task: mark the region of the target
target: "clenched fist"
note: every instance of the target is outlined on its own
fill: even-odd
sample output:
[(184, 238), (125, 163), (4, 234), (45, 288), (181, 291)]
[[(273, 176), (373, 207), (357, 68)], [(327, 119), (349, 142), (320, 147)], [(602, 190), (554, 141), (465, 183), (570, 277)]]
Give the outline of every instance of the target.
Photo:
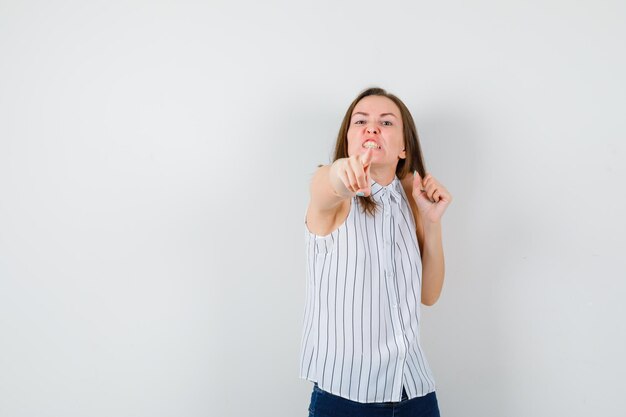
[(433, 223), (439, 222), (444, 212), (452, 200), (452, 197), (445, 187), (429, 174), (422, 179), (419, 173), (415, 170), (413, 184), (412, 195), (423, 218)]
[[(373, 150), (369, 148), (365, 153), (345, 158), (339, 159), (332, 164), (331, 169), (332, 174), (330, 178), (337, 178), (345, 188), (347, 192), (351, 193), (352, 195), (369, 196), (371, 192), (370, 181), (370, 169)], [(336, 191), (339, 188), (335, 187)]]

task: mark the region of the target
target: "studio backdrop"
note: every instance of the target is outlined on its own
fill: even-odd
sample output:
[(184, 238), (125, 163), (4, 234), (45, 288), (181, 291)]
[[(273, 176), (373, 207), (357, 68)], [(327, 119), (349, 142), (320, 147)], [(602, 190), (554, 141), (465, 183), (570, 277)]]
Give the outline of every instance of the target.
[(483, 417), (622, 416), (624, 411), (626, 261), (625, 183), (626, 117), (625, 2), (615, 1), (476, 1), (472, 2), (128, 1), (1, 1), (0, 11), (0, 415), (8, 417), (307, 416), (312, 383), (298, 378), (306, 283), (304, 220), (312, 175), (320, 164), (329, 164), (341, 120), (350, 102), (365, 88), (377, 85), (402, 98), (414, 116), (428, 169), (455, 197), (442, 220), (446, 272), (442, 296), (434, 306), (422, 306), (421, 341), (432, 368), (442, 415)]

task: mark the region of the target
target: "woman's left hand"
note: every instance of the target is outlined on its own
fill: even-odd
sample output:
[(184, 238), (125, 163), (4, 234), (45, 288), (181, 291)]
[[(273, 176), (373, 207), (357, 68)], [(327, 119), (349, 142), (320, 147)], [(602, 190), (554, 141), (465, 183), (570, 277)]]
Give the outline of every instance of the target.
[(444, 212), (452, 200), (452, 197), (445, 187), (438, 182), (435, 178), (428, 174), (422, 179), (419, 173), (415, 171), (414, 175), (412, 195), (418, 207), (422, 219), (434, 223), (439, 222)]

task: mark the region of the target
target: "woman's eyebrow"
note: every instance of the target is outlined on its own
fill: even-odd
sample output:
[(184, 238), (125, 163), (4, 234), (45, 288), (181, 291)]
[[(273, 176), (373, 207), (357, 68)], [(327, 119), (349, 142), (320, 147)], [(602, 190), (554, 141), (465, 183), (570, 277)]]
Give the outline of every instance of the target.
[[(389, 115), (396, 118), (398, 117), (393, 114), (394, 113), (384, 113), (380, 114), (380, 117), (388, 116)], [(369, 114), (364, 112), (356, 112), (351, 116), (360, 115), (369, 116)]]

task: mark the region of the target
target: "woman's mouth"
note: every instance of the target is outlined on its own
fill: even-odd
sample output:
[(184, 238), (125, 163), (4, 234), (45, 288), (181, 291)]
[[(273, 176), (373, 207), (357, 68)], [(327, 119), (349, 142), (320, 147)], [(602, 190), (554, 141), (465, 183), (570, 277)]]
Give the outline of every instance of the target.
[(367, 149), (381, 149), (381, 147), (376, 143), (373, 141), (369, 140), (365, 142), (364, 142), (362, 146), (363, 147)]

